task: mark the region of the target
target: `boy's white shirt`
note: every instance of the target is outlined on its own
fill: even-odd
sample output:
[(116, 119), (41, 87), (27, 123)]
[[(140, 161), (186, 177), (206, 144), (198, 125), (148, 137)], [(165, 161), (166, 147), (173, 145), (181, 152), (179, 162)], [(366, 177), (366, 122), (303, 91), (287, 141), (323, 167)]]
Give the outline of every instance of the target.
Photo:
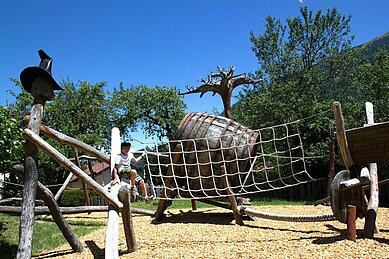
[(126, 165), (130, 166), (131, 162), (134, 157), (133, 153), (131, 151), (126, 155), (119, 153), (116, 157), (115, 164), (118, 165), (118, 172), (122, 171), (124, 166), (125, 165)]

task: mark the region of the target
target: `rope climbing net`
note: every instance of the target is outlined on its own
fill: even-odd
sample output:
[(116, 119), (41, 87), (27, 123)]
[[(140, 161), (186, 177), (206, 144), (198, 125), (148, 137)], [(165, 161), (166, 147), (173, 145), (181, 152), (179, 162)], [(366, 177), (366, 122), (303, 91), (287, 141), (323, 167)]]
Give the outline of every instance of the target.
[[(172, 140), (167, 142), (161, 142), (143, 143), (145, 151), (147, 148), (147, 164), (145, 168), (153, 186), (154, 196), (163, 192), (162, 199), (170, 199), (174, 198), (189, 199), (219, 198), (228, 196), (231, 192), (235, 195), (251, 194), (289, 187), (315, 180), (307, 173), (302, 141), (298, 127), (299, 121), (284, 124), (255, 130), (249, 130), (234, 122), (223, 117), (207, 118), (199, 118), (204, 114), (197, 114), (188, 119), (185, 127), (181, 125), (176, 135), (182, 136), (186, 134), (183, 139)], [(203, 137), (192, 138), (194, 133)], [(208, 123), (213, 126), (203, 126)]]

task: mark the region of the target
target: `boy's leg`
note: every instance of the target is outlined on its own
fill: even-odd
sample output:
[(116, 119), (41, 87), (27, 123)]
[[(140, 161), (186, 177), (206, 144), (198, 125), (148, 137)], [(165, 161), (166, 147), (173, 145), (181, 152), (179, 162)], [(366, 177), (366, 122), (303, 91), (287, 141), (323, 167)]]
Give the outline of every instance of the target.
[(135, 169), (131, 169), (130, 174), (130, 178), (131, 184), (134, 188), (135, 184), (137, 175), (137, 173)]
[(139, 181), (140, 188), (142, 192), (142, 195), (145, 197), (147, 197), (147, 192), (144, 180), (143, 179)]
[(153, 196), (148, 196), (148, 195), (145, 183), (143, 179), (138, 175), (137, 176), (136, 180), (139, 185), (142, 192), (143, 197), (146, 203), (149, 203), (153, 200)]

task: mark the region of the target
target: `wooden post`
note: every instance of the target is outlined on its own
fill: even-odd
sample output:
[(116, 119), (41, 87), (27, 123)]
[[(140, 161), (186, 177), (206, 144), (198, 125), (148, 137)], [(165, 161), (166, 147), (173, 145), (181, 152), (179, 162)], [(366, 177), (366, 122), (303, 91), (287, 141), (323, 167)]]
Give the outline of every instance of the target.
[[(115, 258), (113, 259), (119, 258), (118, 245), (118, 238), (119, 216), (119, 209), (111, 204), (109, 204), (108, 222), (105, 240), (105, 258)], [(118, 128), (114, 127), (111, 131), (111, 155), (110, 162), (111, 180), (112, 178), (113, 170), (115, 166), (115, 160), (120, 151), (120, 132)], [(115, 201), (119, 202), (118, 197), (120, 186), (120, 182), (112, 186), (111, 183), (107, 183), (110, 185), (110, 192), (113, 197)]]
[[(244, 225), (241, 215), (238, 209), (237, 203), (234, 195), (232, 191), (231, 190), (227, 174), (225, 174), (224, 181), (225, 186), (226, 190), (231, 206), (235, 220), (238, 225)], [(221, 166), (221, 172), (226, 172), (224, 166)]]
[[(27, 140), (26, 145), (25, 179), (24, 184), (22, 207), (22, 213), (20, 218), (19, 239), (17, 254), (16, 258), (30, 258), (32, 251), (32, 244), (34, 229), (34, 212), (38, 178), (38, 173), (36, 168), (38, 164), (38, 149), (31, 141)], [(52, 83), (48, 79), (42, 78), (37, 78), (32, 82), (31, 89), (31, 93), (34, 98), (34, 102), (31, 111), (30, 119), (27, 127), (35, 134), (39, 135), (41, 123), (43, 115), (44, 107), (46, 101), (52, 99), (54, 95), (54, 88)]]
[(133, 252), (137, 250), (137, 246), (134, 229), (133, 228), (133, 224), (131, 208), (130, 194), (130, 190), (127, 187), (123, 186), (119, 188), (119, 199), (123, 204), (122, 215), (123, 219), (123, 223), (128, 250), (129, 252)]
[(195, 210), (193, 211), (197, 210), (197, 207), (196, 200), (192, 199), (191, 202), (192, 210)]
[[(90, 206), (90, 199), (88, 189), (85, 183), (83, 181), (82, 184), (84, 196), (85, 205), (88, 206)], [(76, 162), (77, 162), (78, 167), (82, 169), (81, 164), (79, 158), (77, 149), (74, 149)]]
[(333, 105), (333, 110), (335, 118), (336, 126), (336, 134), (339, 147), (345, 167), (348, 169), (353, 165), (353, 161), (351, 155), (348, 145), (347, 138), (345, 132), (344, 120), (343, 117), (341, 108), (341, 104), (338, 102), (334, 102)]
[[(376, 222), (377, 212), (379, 204), (379, 192), (377, 163), (369, 163), (370, 181), (370, 197), (369, 202), (367, 208), (365, 223), (364, 229), (364, 233), (366, 238), (373, 238), (374, 234), (374, 229), (377, 233), (379, 231)], [(367, 126), (374, 124), (373, 104), (369, 102), (366, 102), (365, 105), (367, 120)]]
[(38, 176), (35, 160), (30, 156), (25, 159), (25, 178), (24, 185), (23, 198), (21, 206), (21, 212), (19, 232), (19, 241), (17, 253), (17, 258), (23, 259), (26, 258), (31, 258), (32, 248), (32, 242), (34, 230), (34, 215), (35, 201), (37, 189), (37, 174)]
[[(105, 258), (110, 258), (114, 259), (119, 258), (118, 243), (118, 235), (119, 229), (118, 231), (119, 223), (119, 209), (114, 206), (111, 203), (109, 206), (108, 217), (108, 221), (105, 240)], [(117, 200), (117, 196), (119, 191), (120, 185), (118, 184), (114, 184), (116, 185), (111, 186), (111, 193)]]
[(356, 206), (352, 205), (348, 205), (347, 208), (347, 239), (355, 242), (356, 240)]

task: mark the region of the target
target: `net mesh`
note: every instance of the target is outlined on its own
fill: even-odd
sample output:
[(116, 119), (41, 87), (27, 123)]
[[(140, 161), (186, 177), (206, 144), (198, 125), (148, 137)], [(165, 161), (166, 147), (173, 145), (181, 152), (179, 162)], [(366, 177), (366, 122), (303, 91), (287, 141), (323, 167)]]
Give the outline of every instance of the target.
[[(178, 134), (182, 139), (173, 140), (166, 142), (160, 142), (142, 143), (147, 151), (145, 170), (147, 175), (150, 179), (154, 195), (164, 199), (171, 199), (175, 198), (188, 199), (220, 198), (228, 196), (227, 188), (236, 195), (251, 194), (289, 187), (315, 180), (309, 174), (306, 169), (303, 146), (298, 127), (298, 121), (257, 130), (249, 130), (223, 117), (218, 116), (206, 119), (200, 117), (204, 115), (196, 115), (179, 127)], [(203, 137), (192, 138), (199, 135)]]

